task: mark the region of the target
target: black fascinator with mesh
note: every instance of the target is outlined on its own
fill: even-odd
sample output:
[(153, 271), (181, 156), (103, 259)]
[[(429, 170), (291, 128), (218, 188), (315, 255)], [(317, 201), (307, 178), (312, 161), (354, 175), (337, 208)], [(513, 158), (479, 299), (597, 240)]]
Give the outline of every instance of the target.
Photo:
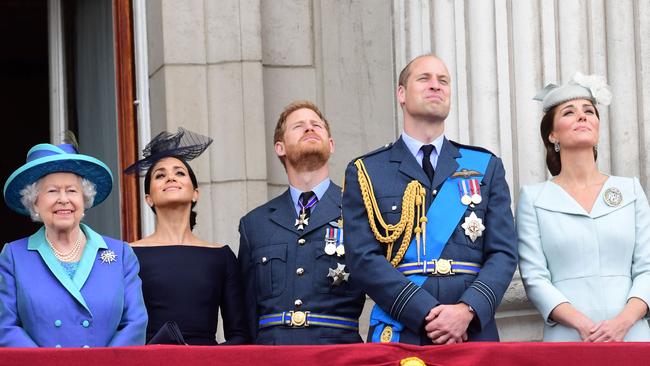
[(143, 151), (143, 158), (139, 160), (124, 170), (125, 173), (130, 174), (137, 173), (143, 176), (148, 169), (160, 159), (171, 156), (181, 158), (187, 162), (201, 155), (214, 140), (209, 137), (201, 135), (180, 127), (176, 133), (172, 133), (164, 131), (155, 136), (146, 146)]

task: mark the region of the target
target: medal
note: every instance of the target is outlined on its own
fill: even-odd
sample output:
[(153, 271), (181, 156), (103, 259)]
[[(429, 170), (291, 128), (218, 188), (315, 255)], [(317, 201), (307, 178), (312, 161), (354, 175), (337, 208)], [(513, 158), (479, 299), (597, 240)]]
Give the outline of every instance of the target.
[(337, 286), (343, 283), (344, 282), (348, 281), (349, 275), (349, 273), (345, 272), (345, 265), (340, 263), (337, 263), (337, 269), (329, 268), (328, 271), (329, 272), (327, 277), (333, 279), (333, 281), (332, 285)]
[(477, 205), (481, 203), (482, 201), (482, 197), (480, 193), (480, 184), (478, 180), (476, 179), (470, 179), (469, 182), (470, 189), (471, 195), (471, 202)]
[(334, 255), (336, 252), (336, 246), (338, 233), (339, 229), (337, 228), (327, 227), (325, 233), (325, 245), (324, 250), (327, 255)]
[(458, 184), (459, 190), (461, 197), (461, 203), (466, 206), (473, 202), (472, 201), (472, 200), (469, 193), (469, 188), (467, 182), (467, 180), (462, 179), (458, 181)]
[(327, 243), (324, 248), (324, 252), (328, 255), (334, 255), (336, 252), (336, 246), (332, 243)]
[(622, 202), (622, 194), (619, 189), (618, 189), (614, 187), (609, 187), (603, 194), (603, 198), (606, 204), (611, 207), (615, 207), (621, 204)]
[(303, 230), (306, 225), (307, 227), (309, 218), (307, 218), (305, 213), (304, 212), (300, 214), (298, 219), (296, 219), (294, 226), (299, 230)]
[(470, 216), (465, 217), (464, 223), (460, 226), (465, 230), (465, 235), (467, 235), (473, 243), (478, 237), (482, 236), (482, 232), (485, 230), (485, 226), (483, 224), (481, 219), (476, 216), (475, 212), (471, 212)]
[(341, 243), (337, 245), (336, 249), (336, 253), (339, 257), (344, 255), (345, 254), (345, 250), (343, 244)]
[(334, 255), (336, 252), (336, 246), (332, 243), (327, 243), (325, 246), (324, 250), (327, 255)]
[(301, 212), (298, 219), (296, 219), (294, 226), (299, 230), (304, 230), (304, 227), (308, 225), (309, 221), (309, 218), (307, 214), (306, 210), (314, 206), (318, 200), (318, 197), (314, 194), (304, 206), (302, 201), (298, 199), (298, 203), (301, 208)]
[(336, 252), (339, 257), (344, 255), (345, 253), (345, 249), (343, 243), (343, 231), (342, 229), (338, 231), (338, 233), (336, 243)]

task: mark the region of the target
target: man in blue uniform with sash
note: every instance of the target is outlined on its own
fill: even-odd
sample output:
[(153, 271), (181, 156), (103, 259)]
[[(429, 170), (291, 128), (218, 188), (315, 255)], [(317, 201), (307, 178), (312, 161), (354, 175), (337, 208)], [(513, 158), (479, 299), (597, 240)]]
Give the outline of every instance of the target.
[(368, 341), (419, 344), (446, 344), (468, 341), (498, 341), (499, 337), (494, 318), (495, 312), (512, 278), (517, 262), (517, 244), (509, 192), (502, 161), (487, 150), (450, 141), (444, 137), (444, 124), (450, 109), (451, 80), (446, 66), (437, 56), (425, 55), (413, 59), (400, 74), (397, 95), (404, 117), (404, 130), (398, 141), (352, 161), (346, 171), (343, 199), (346, 263), (360, 285), (376, 303), (371, 315)]
[(330, 181), (328, 161), (334, 147), (328, 123), (319, 109), (310, 101), (296, 101), (286, 106), (276, 125), (274, 140), (275, 150), (286, 170), (290, 187), (284, 193), (250, 212), (241, 219), (239, 228), (240, 236), (239, 260), (245, 284), (246, 306), (251, 333), (256, 344), (325, 344), (362, 342), (358, 329), (358, 322), (365, 300), (363, 292), (353, 285), (355, 275), (346, 268), (341, 217), (341, 188)]

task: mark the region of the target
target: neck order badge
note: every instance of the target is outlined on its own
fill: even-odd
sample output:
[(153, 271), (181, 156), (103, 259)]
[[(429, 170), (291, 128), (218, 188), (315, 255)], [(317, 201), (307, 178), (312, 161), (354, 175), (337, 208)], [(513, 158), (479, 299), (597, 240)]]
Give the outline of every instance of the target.
[(304, 192), (300, 194), (299, 204), (301, 208), (301, 212), (298, 219), (297, 218), (294, 224), (298, 230), (304, 230), (304, 227), (308, 225), (309, 215), (310, 217), (311, 208), (317, 203), (318, 199), (314, 192), (310, 191), (308, 192)]

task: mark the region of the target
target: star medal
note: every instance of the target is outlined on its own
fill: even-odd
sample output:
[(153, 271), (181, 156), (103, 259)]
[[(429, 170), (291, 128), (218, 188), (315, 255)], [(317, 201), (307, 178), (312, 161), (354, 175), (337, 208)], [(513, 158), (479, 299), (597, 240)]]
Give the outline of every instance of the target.
[(471, 197), (469, 193), (469, 189), (467, 180), (461, 178), (458, 182), (459, 191), (461, 196), (461, 203), (466, 206), (472, 203), (472, 201)]
[(622, 202), (622, 194), (620, 190), (614, 187), (609, 187), (603, 194), (603, 198), (606, 204), (611, 207), (615, 207), (621, 204)]
[(481, 203), (482, 201), (482, 197), (480, 191), (480, 184), (478, 180), (476, 179), (470, 179), (469, 182), (470, 189), (471, 195), (471, 202), (477, 205)]
[(336, 238), (338, 234), (339, 229), (337, 228), (328, 227), (327, 229), (326, 227), (325, 241), (325, 245), (324, 250), (326, 254), (331, 256), (332, 255), (336, 254)]
[(116, 261), (117, 256), (116, 255), (112, 250), (105, 250), (100, 254), (100, 258), (102, 262), (103, 263), (107, 263), (109, 264)]
[(460, 226), (465, 230), (465, 235), (467, 235), (473, 243), (478, 237), (482, 236), (482, 232), (485, 230), (485, 226), (483, 225), (482, 220), (474, 213), (476, 212), (471, 212), (470, 216), (465, 217), (464, 223)]
[(340, 263), (337, 263), (337, 267), (336, 269), (330, 268), (328, 270), (329, 272), (327, 277), (330, 278), (330, 276), (333, 280), (333, 281), (332, 285), (337, 286), (343, 283), (344, 282), (348, 281), (349, 275), (349, 273), (345, 272), (345, 265)]

